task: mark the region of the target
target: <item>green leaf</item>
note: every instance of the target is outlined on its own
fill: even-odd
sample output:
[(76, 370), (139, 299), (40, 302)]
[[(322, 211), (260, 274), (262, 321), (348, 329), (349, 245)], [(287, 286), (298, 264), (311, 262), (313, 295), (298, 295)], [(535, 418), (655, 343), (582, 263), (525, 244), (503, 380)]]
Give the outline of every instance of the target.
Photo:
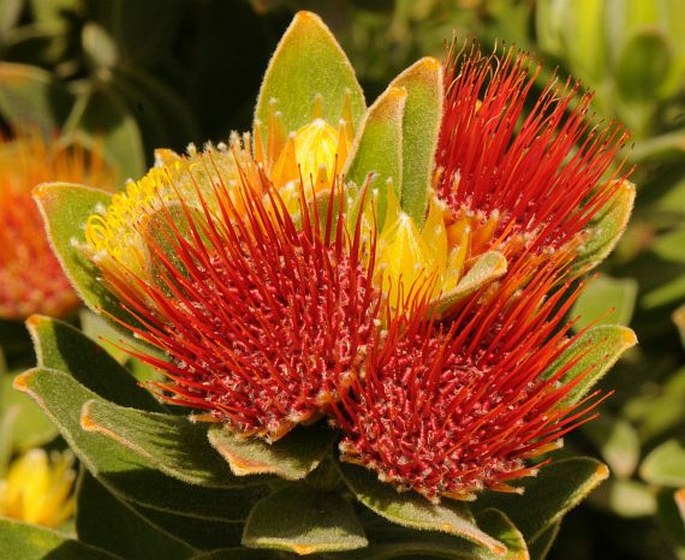
[(574, 324), (574, 330), (579, 331), (591, 324), (613, 324), (628, 325), (632, 318), (638, 291), (638, 282), (632, 278), (618, 279), (601, 273), (595, 278), (590, 280), (575, 303), (572, 312), (572, 316), (580, 316), (579, 320)]
[(672, 49), (667, 36), (661, 31), (657, 29), (647, 29), (633, 35), (626, 43), (617, 57), (616, 70), (616, 77), (619, 93), (624, 99), (632, 101), (656, 101), (659, 97), (658, 92), (668, 78), (672, 59)]
[(9, 373), (0, 372), (0, 478), (2, 477), (5, 460), (15, 450), (26, 451), (34, 447), (40, 446), (52, 440), (58, 433), (57, 428), (27, 396), (13, 389), (12, 384), (15, 376)]
[(387, 206), (386, 187), (387, 182), (391, 181), (398, 199), (401, 197), (402, 179), (403, 120), (407, 96), (406, 88), (390, 87), (382, 93), (370, 108), (360, 123), (358, 134), (348, 160), (348, 166), (345, 172), (346, 178), (360, 186), (364, 184), (369, 174), (373, 172), (375, 187), (378, 191), (377, 222), (378, 231), (382, 230)]
[(192, 423), (185, 417), (136, 410), (119, 406), (100, 400), (89, 400), (82, 407), (80, 420), (81, 426), (85, 431), (101, 434), (149, 461), (152, 466), (170, 476), (191, 484), (214, 488), (239, 488), (256, 481), (234, 476), (226, 463), (207, 441), (207, 425)]
[(208, 550), (221, 549), (239, 546), (245, 520), (249, 511), (246, 510), (244, 518), (231, 521), (226, 521), (186, 516), (143, 507), (137, 504), (129, 504), (143, 517), (156, 526), (180, 539), (199, 550)]
[(626, 518), (647, 517), (655, 514), (657, 507), (654, 491), (646, 484), (636, 480), (628, 479), (611, 478), (594, 492), (588, 500), (593, 506), (601, 508), (614, 514)]
[(82, 405), (91, 400), (100, 400), (97, 395), (80, 384), (67, 373), (43, 368), (34, 368), (17, 377), (14, 387), (28, 394), (57, 426), (61, 434), (82, 463), (100, 482), (116, 495), (130, 502), (148, 507), (190, 516), (229, 521), (244, 519), (255, 497), (261, 491), (257, 489), (244, 492), (230, 491), (189, 485), (162, 473), (147, 458), (108, 438), (96, 433), (89, 433), (82, 430), (80, 421)]
[(330, 31), (318, 16), (310, 12), (300, 11), (295, 16), (282, 38), (268, 66), (258, 97), (255, 119), (268, 124), (272, 100), (276, 100), (276, 108), (280, 112), (287, 132), (294, 131), (313, 120), (312, 108), (316, 97), (321, 95), (322, 105), (322, 119), (335, 126), (342, 116), (346, 94), (350, 95), (353, 126), (356, 127), (365, 109), (364, 97), (351, 64)]
[(544, 377), (550, 377), (556, 374), (561, 368), (568, 367), (562, 378), (563, 382), (569, 382), (579, 375), (585, 375), (578, 384), (570, 390), (568, 394), (559, 406), (566, 406), (578, 402), (589, 390), (616, 362), (623, 352), (637, 344), (637, 338), (632, 330), (618, 325), (598, 325), (578, 335), (572, 343), (545, 373)]
[(605, 206), (591, 221), (588, 227), (588, 239), (581, 248), (577, 257), (573, 264), (574, 268), (584, 271), (592, 269), (609, 255), (616, 245), (627, 225), (633, 208), (635, 197), (635, 187), (630, 181), (622, 181), (613, 197)]
[(652, 484), (662, 486), (685, 487), (685, 445), (681, 442), (675, 439), (670, 439), (652, 450), (643, 461), (639, 469), (640, 475), (644, 480)]
[(401, 206), (420, 228), (424, 223), (428, 207), (429, 194), (433, 181), (435, 155), (442, 116), (443, 88), (443, 73), (442, 66), (436, 58), (427, 57), (420, 60), (404, 71), (392, 81), (389, 87), (404, 88), (407, 92), (407, 99), (404, 113), (403, 130)]
[(84, 53), (96, 71), (100, 69), (110, 69), (116, 66), (119, 61), (119, 54), (117, 45), (110, 34), (101, 26), (93, 22), (89, 22), (84, 25), (82, 32), (82, 44)]
[(616, 476), (626, 478), (633, 474), (638, 464), (640, 457), (640, 441), (636, 430), (627, 420), (607, 414), (603, 415), (582, 427), (583, 431), (600, 451), (603, 458)]
[(593, 459), (584, 456), (556, 461), (541, 469), (538, 476), (522, 479), (520, 485), (524, 490), (524, 495), (488, 492), (481, 495), (475, 504), (480, 510), (495, 508), (505, 513), (522, 533), (527, 543), (537, 539), (549, 527), (562, 518), (564, 514), (579, 503), (609, 475), (609, 470), (605, 465)]
[(197, 551), (181, 540), (157, 527), (142, 517), (131, 507), (118, 499), (109, 492), (90, 475), (82, 471), (77, 494), (76, 529), (81, 542), (92, 545), (119, 555), (129, 560), (147, 560), (151, 558), (162, 558), (172, 560), (180, 560), (191, 557)]
[(681, 489), (674, 491), (671, 489), (664, 489), (659, 492), (657, 497), (658, 507), (658, 520), (660, 524), (666, 531), (681, 552), (685, 552), (685, 489)]
[(368, 545), (363, 529), (356, 517), (350, 503), (337, 493), (321, 492), (303, 485), (288, 485), (257, 503), (246, 521), (242, 543), (251, 548), (263, 548), (290, 551), (302, 555), (320, 552), (329, 552), (351, 550), (364, 547)]
[(120, 318), (130, 324), (136, 324), (122, 309), (117, 299), (107, 290), (99, 280), (99, 272), (93, 263), (86, 258), (78, 248), (78, 244), (83, 242), (83, 227), (88, 217), (95, 212), (96, 208), (108, 205), (112, 194), (100, 190), (80, 185), (65, 183), (48, 183), (40, 186), (34, 190), (34, 197), (43, 217), (51, 245), (65, 273), (81, 298), (93, 311)]
[(32, 66), (5, 62), (0, 62), (0, 112), (13, 128), (20, 131), (33, 132), (37, 129), (47, 136), (51, 135), (60, 128), (74, 100), (64, 86), (55, 80), (52, 74), (40, 68)]
[(70, 373), (72, 377), (103, 398), (120, 405), (148, 410), (163, 410), (163, 408), (149, 392), (138, 386), (137, 382), (133, 376), (101, 347), (78, 330), (64, 322), (44, 316), (33, 315), (26, 323), (33, 340), (39, 366)]
[(468, 506), (463, 503), (445, 500), (439, 504), (432, 503), (422, 496), (414, 493), (398, 493), (391, 485), (380, 482), (370, 470), (362, 467), (344, 464), (339, 464), (341, 475), (358, 500), (378, 515), (394, 523), (417, 530), (438, 531), (461, 537), (478, 545), (496, 554), (503, 554), (507, 551), (504, 544), (486, 533), (477, 526)]
[(65, 137), (78, 141), (87, 147), (100, 145), (105, 159), (120, 172), (120, 177), (135, 179), (141, 177), (146, 168), (141, 134), (138, 125), (120, 96), (111, 87), (95, 86), (83, 93), (76, 103), (64, 126)]
[(271, 444), (259, 439), (241, 437), (218, 425), (211, 426), (208, 432), (209, 442), (229, 464), (234, 474), (240, 476), (256, 474), (273, 474), (288, 480), (300, 480), (314, 470), (329, 452), (336, 435), (333, 431), (319, 424), (308, 427), (299, 427), (276, 442)]
[(528, 560), (529, 558), (523, 536), (503, 513), (491, 509), (478, 516), (478, 523), (489, 534), (498, 539), (506, 545), (507, 549), (496, 553), (474, 543), (451, 535), (432, 532), (419, 532), (385, 522), (385, 526), (374, 519), (370, 519), (365, 525), (371, 545), (363, 550), (336, 555), (335, 557), (347, 560), (376, 560), (398, 558), (439, 558), (455, 560)]
[(6, 559), (35, 560), (123, 560), (122, 558), (77, 541), (64, 534), (53, 530), (0, 517), (0, 550)]
[(528, 544), (528, 551), (531, 560), (545, 560), (550, 551), (559, 532), (561, 522), (557, 522), (552, 524)]
[(459, 281), (454, 289), (446, 294), (442, 295), (437, 302), (437, 308), (438, 316), (443, 316), (449, 314), (450, 310), (458, 303), (484, 286), (502, 276), (506, 273), (508, 264), (506, 258), (500, 253), (496, 251), (489, 251), (477, 257), (475, 261), (465, 275)]
[(8, 31), (9, 31), (17, 24), (21, 17), (24, 6), (24, 0), (0, 0), (0, 42), (4, 42)]

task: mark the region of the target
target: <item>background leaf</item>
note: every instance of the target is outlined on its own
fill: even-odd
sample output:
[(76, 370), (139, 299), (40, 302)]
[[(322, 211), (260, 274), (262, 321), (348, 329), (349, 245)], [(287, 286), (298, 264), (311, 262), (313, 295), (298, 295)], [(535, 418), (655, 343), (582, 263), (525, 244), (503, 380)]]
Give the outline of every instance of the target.
[(57, 81), (53, 75), (46, 71), (37, 67), (0, 61), (0, 112), (12, 125), (16, 130), (30, 133), (39, 130), (47, 136), (54, 135), (64, 121), (73, 102), (73, 98), (64, 86)]
[(77, 541), (62, 533), (34, 525), (22, 523), (4, 518), (0, 518), (0, 551), (6, 559), (40, 560), (125, 560), (120, 557)]

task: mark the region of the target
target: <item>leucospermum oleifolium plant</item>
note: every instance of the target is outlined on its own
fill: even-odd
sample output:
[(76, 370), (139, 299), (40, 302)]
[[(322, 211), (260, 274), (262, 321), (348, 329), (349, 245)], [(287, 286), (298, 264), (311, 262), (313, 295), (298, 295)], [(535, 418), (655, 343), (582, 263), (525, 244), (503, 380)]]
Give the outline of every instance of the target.
[[(526, 113), (536, 66), (514, 49), (486, 56), (476, 46), (452, 50), (444, 62), (425, 57), (399, 75), (369, 108), (344, 53), (318, 16), (302, 11), (287, 30), (267, 70), (258, 100), (252, 133), (234, 134), (226, 145), (191, 147), (184, 156), (160, 149), (155, 168), (114, 197), (92, 187), (56, 183), (41, 186), (35, 194), (62, 265), (86, 303), (122, 330), (118, 344), (162, 374), (141, 388), (125, 368), (70, 326), (37, 315), (28, 320), (40, 365), (20, 376), (14, 386), (34, 398), (57, 425), (84, 467), (77, 495), (76, 533), (80, 542), (67, 543), (128, 558), (173, 551), (173, 558), (202, 557), (201, 551), (220, 549), (211, 558), (280, 558), (291, 554), (349, 558), (438, 557), (471, 558), (542, 558), (547, 552), (563, 515), (607, 476), (607, 468), (590, 458), (553, 459), (566, 433), (592, 418), (605, 394), (590, 388), (636, 339), (626, 327), (601, 325), (574, 332), (568, 311), (578, 293), (579, 278), (610, 253), (628, 219), (635, 191), (616, 159), (625, 137), (611, 125), (594, 129), (585, 122), (588, 100), (575, 86), (551, 84)], [(121, 520), (121, 529), (95, 520), (104, 506)], [(16, 547), (33, 529), (13, 524), (8, 532)]]

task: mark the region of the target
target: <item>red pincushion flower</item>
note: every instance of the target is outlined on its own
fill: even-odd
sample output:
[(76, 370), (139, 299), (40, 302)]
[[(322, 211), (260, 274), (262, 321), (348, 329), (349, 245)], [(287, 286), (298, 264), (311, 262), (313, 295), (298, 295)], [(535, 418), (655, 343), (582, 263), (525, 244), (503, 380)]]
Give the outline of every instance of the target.
[[(361, 259), (359, 228), (350, 240), (343, 215), (334, 212), (341, 199), (333, 195), (325, 210), (317, 210), (320, 200), (307, 201), (302, 191), (298, 225), (266, 178), (262, 176), (259, 185), (249, 184), (248, 175), (242, 175), (240, 186), (229, 189), (218, 174), (214, 200), (197, 193), (204, 208), (201, 212), (182, 203), (175, 213), (165, 205), (137, 228), (146, 243), (152, 272), (149, 279), (140, 274), (126, 274), (121, 267), (103, 267), (104, 278), (143, 328), (133, 328), (141, 338), (168, 354), (170, 362), (147, 355), (138, 356), (162, 370), (171, 381), (156, 384), (164, 400), (209, 412), (212, 419), (225, 423), (238, 434), (259, 436), (276, 441), (297, 424), (315, 420), (353, 380), (376, 333), (376, 316), (380, 298)], [(181, 182), (193, 176), (193, 163), (182, 163), (177, 180)], [(240, 210), (233, 203), (237, 196), (242, 202)]]
[(471, 259), (490, 250), (500, 251), (508, 260), (508, 272), (451, 308), (447, 319), (431, 322), (430, 288), (404, 308), (388, 314), (387, 340), (369, 355), (364, 371), (334, 410), (346, 436), (341, 444), (342, 460), (364, 465), (401, 490), (414, 490), (435, 501), (442, 496), (465, 498), (482, 489), (513, 490), (506, 482), (534, 472), (526, 461), (557, 445), (562, 435), (584, 421), (597, 399), (569, 405), (565, 399), (584, 376), (561, 380), (569, 364), (549, 375), (550, 367), (577, 338), (564, 318), (575, 296), (568, 286), (580, 273), (573, 263), (589, 236), (589, 225), (621, 188), (633, 188), (627, 181), (617, 179), (620, 169), (609, 169), (626, 136), (613, 125), (593, 128), (586, 121), (590, 95), (576, 99), (577, 87), (565, 88), (553, 84), (546, 88), (529, 113), (523, 111), (535, 78), (526, 56), (511, 49), (503, 58), (483, 57), (476, 48), (462, 58), (451, 53), (446, 66), (445, 104), (436, 158), (436, 191), (446, 206), (444, 214), (448, 244)]
[[(376, 470), (380, 479), (402, 490), (415, 490), (435, 502), (442, 496), (464, 499), (485, 488), (503, 491), (515, 491), (506, 482), (535, 472), (525, 461), (558, 446), (559, 437), (588, 419), (587, 412), (599, 401), (564, 404), (564, 400), (584, 375), (560, 383), (571, 363), (546, 377), (547, 370), (573, 341), (563, 317), (573, 301), (573, 295), (561, 303), (568, 290), (558, 290), (549, 299), (545, 296), (559, 280), (559, 266), (547, 264), (534, 273), (528, 269), (507, 278), (487, 304), (474, 297), (448, 324), (425, 322), (421, 301), (391, 319), (385, 344), (368, 356), (364, 377), (354, 380), (350, 391), (334, 409), (346, 436), (340, 445), (343, 460)], [(518, 289), (533, 276), (524, 294)]]
[[(587, 121), (591, 94), (578, 95), (579, 86), (560, 85), (554, 80), (535, 101), (530, 94), (540, 67), (531, 69), (531, 62), (526, 55), (512, 48), (503, 57), (482, 55), (476, 46), (470, 52), (450, 53), (446, 64), (445, 103), (436, 159), (438, 172), (437, 193), (449, 206), (446, 218), (449, 241), (460, 244), (468, 227), (472, 256), (490, 249), (500, 250), (510, 261), (510, 269), (521, 252), (534, 253), (564, 249), (576, 252), (585, 240), (585, 231), (594, 215), (623, 187), (632, 189), (632, 185), (620, 178), (622, 166), (612, 170), (612, 165), (626, 138), (626, 134), (613, 124), (594, 126)], [(532, 109), (525, 113), (526, 101), (533, 101)]]

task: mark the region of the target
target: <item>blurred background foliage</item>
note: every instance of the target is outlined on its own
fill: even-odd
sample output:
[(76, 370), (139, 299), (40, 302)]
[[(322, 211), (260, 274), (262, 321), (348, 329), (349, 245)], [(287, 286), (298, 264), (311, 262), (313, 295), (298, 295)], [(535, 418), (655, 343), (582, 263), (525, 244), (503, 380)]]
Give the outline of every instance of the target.
[[(612, 469), (612, 478), (583, 505), (568, 517), (550, 557), (556, 559), (685, 559), (685, 214), (685, 17), (685, 0), (251, 0), (0, 0), (0, 113), (5, 137), (22, 130), (38, 131), (89, 147), (99, 142), (107, 159), (126, 177), (138, 177), (152, 161), (152, 149), (163, 146), (182, 151), (187, 143), (224, 140), (231, 130), (249, 130), (258, 84), (275, 44), (296, 9), (316, 10), (333, 29), (357, 70), (370, 102), (396, 73), (423, 54), (443, 54), (446, 40), (476, 38), (488, 49), (497, 44), (517, 44), (545, 63), (539, 79), (575, 77), (596, 93), (594, 119), (620, 121), (630, 132), (635, 146), (626, 156), (639, 192), (634, 219), (620, 246), (586, 288), (574, 311), (586, 317), (629, 325), (637, 331), (641, 344), (614, 369), (605, 383), (616, 392), (604, 406), (602, 417), (568, 439), (567, 448), (599, 455)], [(18, 450), (48, 442), (56, 432), (24, 402), (7, 390), (11, 375), (3, 374), (0, 396), (0, 430), (4, 430), (0, 460)], [(17, 336), (3, 323), (1, 334), (10, 372), (28, 358), (16, 349)], [(9, 439), (8, 425), (20, 426)]]

